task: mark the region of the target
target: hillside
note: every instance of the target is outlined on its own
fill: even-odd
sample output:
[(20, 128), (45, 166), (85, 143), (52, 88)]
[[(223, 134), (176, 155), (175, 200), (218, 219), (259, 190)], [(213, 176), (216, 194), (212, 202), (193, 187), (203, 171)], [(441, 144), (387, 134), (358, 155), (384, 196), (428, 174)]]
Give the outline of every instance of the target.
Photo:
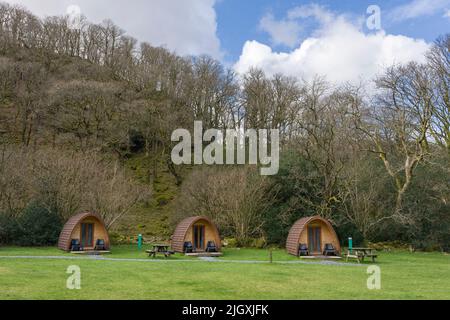
[(176, 180), (170, 173), (167, 168), (158, 161), (157, 168), (157, 177), (154, 176), (153, 167), (153, 160), (148, 159), (145, 155), (137, 155), (126, 161), (125, 165), (132, 173), (136, 180), (140, 183), (151, 184), (153, 192), (152, 197), (132, 210), (118, 222), (116, 229), (117, 233), (124, 236), (135, 236), (138, 234), (143, 234), (144, 238), (149, 241), (168, 240), (174, 228), (171, 218), (175, 209), (174, 201), (179, 197), (180, 189), (176, 184)]

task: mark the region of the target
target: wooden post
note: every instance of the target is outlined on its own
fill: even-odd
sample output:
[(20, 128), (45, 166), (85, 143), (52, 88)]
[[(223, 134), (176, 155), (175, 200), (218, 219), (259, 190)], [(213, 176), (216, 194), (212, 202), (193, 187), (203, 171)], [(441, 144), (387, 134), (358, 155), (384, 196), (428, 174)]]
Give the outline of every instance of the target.
[(271, 249), (269, 249), (269, 257), (270, 263), (273, 263), (273, 250)]

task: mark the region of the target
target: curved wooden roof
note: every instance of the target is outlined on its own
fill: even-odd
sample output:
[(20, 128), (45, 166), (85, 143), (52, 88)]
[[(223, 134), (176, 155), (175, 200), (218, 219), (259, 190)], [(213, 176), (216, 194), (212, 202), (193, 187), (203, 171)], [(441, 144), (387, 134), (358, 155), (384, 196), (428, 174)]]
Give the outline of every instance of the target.
[(329, 229), (336, 239), (337, 245), (339, 247), (335, 248), (339, 251), (341, 251), (339, 240), (337, 235), (333, 227), (329, 221), (319, 216), (314, 216), (312, 217), (306, 217), (299, 220), (293, 225), (289, 233), (286, 244), (286, 248), (289, 254), (295, 255), (297, 256), (298, 254), (300, 237), (302, 233), (309, 224), (315, 221), (320, 221), (324, 223)]
[(184, 244), (187, 232), (193, 225), (199, 221), (206, 221), (213, 229), (216, 236), (216, 245), (219, 250), (221, 249), (221, 244), (219, 232), (216, 226), (208, 217), (200, 216), (190, 217), (183, 220), (179, 223), (174, 232), (172, 236), (172, 248), (175, 252), (184, 253)]
[[(71, 243), (72, 238), (71, 237), (74, 230), (79, 223), (88, 218), (93, 218), (97, 220), (106, 230), (105, 224), (103, 220), (99, 215), (92, 213), (80, 213), (70, 218), (66, 223), (61, 231), (58, 243), (58, 248), (65, 251), (69, 251)], [(109, 247), (110, 243), (109, 239), (108, 232), (106, 232), (107, 239), (104, 239), (107, 247)]]

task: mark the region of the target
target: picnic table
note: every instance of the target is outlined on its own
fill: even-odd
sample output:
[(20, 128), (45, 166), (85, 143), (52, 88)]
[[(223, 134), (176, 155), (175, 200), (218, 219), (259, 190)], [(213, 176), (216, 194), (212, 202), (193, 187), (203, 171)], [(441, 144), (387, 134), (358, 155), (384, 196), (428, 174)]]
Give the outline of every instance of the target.
[(347, 252), (346, 260), (347, 262), (349, 258), (352, 258), (357, 259), (358, 263), (364, 262), (365, 257), (366, 258), (371, 258), (375, 264), (375, 260), (378, 256), (375, 249), (371, 248), (352, 248), (352, 250)]
[(164, 255), (166, 259), (175, 253), (168, 248), (170, 247), (169, 245), (161, 244), (154, 244), (156, 245), (152, 245), (152, 249), (150, 250), (146, 250), (150, 257), (156, 258), (157, 254)]

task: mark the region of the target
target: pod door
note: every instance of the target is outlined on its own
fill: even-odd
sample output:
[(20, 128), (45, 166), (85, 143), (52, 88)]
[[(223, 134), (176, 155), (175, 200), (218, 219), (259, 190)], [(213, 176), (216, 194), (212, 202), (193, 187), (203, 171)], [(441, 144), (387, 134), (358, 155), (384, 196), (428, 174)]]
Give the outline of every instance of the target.
[(322, 252), (321, 247), (322, 249), (321, 240), (321, 227), (317, 227), (311, 226), (312, 227), (308, 227), (308, 245), (310, 253), (311, 254), (316, 255), (320, 255)]
[(90, 248), (94, 247), (94, 224), (90, 223), (82, 223), (81, 226), (81, 243), (82, 247), (86, 248)]
[(197, 251), (204, 251), (205, 249), (205, 226), (203, 225), (194, 225), (193, 236), (194, 234), (194, 242), (193, 240), (194, 249)]

